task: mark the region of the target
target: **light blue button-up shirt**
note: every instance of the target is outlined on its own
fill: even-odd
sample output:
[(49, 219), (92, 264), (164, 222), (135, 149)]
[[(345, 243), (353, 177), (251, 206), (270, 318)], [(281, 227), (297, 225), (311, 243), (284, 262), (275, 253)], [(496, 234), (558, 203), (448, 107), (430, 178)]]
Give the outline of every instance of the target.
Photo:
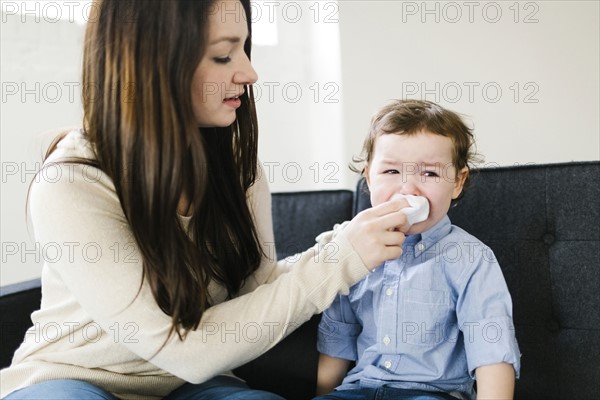
[(403, 253), (400, 258), (387, 262), (351, 288), (348, 296), (340, 295), (323, 315), (319, 328), (318, 351), (333, 357), (356, 361), (356, 365), (347, 375), (339, 389), (382, 386), (459, 393), (468, 398), (474, 398), (473, 383), (475, 369), (481, 366), (503, 362), (512, 364), (518, 377), (520, 366), (520, 354), (514, 332), (512, 317), (512, 302), (500, 268), (492, 251), (474, 236), (451, 224), (447, 216), (423, 234), (408, 236), (403, 246)]

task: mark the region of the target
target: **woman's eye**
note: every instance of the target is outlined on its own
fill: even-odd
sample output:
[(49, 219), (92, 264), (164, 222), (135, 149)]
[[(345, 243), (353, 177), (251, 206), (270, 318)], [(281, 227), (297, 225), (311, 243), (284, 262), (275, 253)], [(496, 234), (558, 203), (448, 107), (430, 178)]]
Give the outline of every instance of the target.
[(225, 64), (231, 61), (231, 57), (227, 56), (223, 57), (217, 57), (213, 58), (214, 61), (219, 64)]

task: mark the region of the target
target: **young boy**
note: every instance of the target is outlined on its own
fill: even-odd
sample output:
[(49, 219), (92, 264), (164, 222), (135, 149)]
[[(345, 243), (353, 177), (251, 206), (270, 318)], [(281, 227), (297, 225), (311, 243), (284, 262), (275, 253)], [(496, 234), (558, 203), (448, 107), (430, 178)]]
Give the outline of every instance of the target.
[[(317, 399), (476, 399), (472, 380), (477, 379), (477, 399), (512, 399), (515, 379), (520, 370), (520, 354), (514, 334), (511, 298), (499, 266), (491, 250), (476, 238), (450, 223), (447, 213), (453, 201), (457, 200), (468, 183), (470, 167), (474, 160), (473, 135), (458, 115), (430, 102), (410, 100), (392, 102), (375, 115), (360, 158), (353, 160), (363, 166), (362, 173), (368, 185), (373, 207), (400, 195), (425, 202), (424, 215), (407, 229), (402, 257), (385, 263), (351, 289), (349, 295), (340, 295), (323, 315), (319, 330), (318, 348), (320, 353), (317, 394), (330, 393)], [(355, 367), (347, 373), (352, 361)]]

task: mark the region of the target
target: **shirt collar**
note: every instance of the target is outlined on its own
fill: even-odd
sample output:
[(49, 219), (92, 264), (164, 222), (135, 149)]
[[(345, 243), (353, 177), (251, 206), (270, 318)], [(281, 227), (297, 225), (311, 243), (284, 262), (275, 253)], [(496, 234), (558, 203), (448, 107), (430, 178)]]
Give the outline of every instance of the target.
[(439, 222), (429, 229), (419, 234), (411, 235), (407, 236), (403, 246), (403, 253), (413, 254), (417, 257), (427, 250), (441, 239), (450, 233), (451, 229), (451, 223), (449, 218), (446, 214)]

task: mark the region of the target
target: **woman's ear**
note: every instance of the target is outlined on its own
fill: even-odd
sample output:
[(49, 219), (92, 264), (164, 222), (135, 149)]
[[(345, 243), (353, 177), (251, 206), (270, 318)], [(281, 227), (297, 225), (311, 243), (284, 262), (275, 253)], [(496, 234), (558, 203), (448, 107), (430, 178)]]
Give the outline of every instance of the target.
[(452, 200), (453, 199), (457, 199), (458, 197), (461, 193), (463, 189), (466, 180), (469, 174), (469, 170), (468, 167), (464, 167), (464, 168), (457, 172), (456, 178), (455, 181), (455, 186), (453, 190)]

